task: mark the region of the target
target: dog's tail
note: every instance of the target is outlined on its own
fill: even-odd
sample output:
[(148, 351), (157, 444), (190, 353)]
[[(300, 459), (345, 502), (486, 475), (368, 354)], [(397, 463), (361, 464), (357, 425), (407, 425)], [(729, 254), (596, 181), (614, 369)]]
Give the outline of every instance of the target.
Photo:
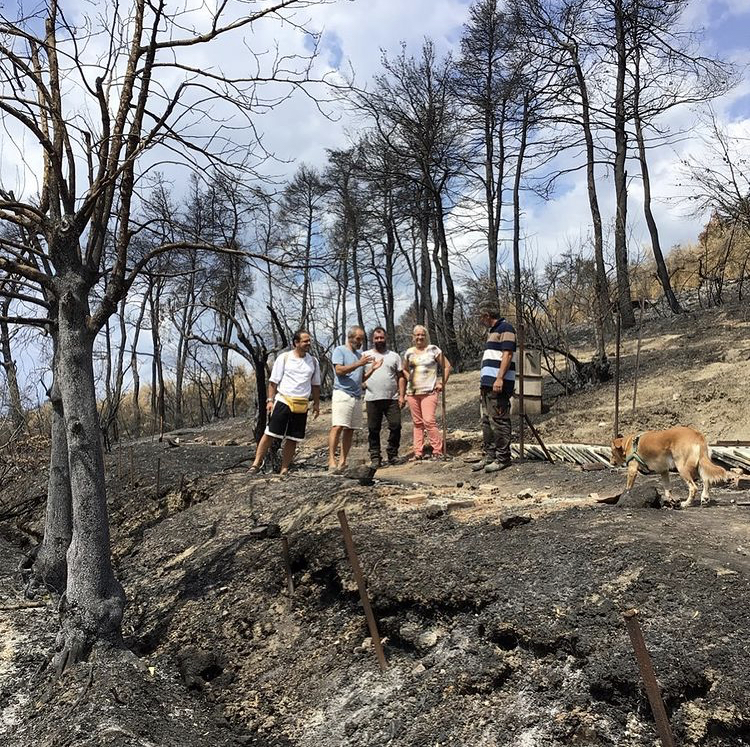
[(698, 464), (698, 469), (701, 479), (705, 484), (709, 485), (722, 482), (727, 480), (729, 476), (726, 470), (712, 461), (705, 441), (701, 446), (700, 454)]

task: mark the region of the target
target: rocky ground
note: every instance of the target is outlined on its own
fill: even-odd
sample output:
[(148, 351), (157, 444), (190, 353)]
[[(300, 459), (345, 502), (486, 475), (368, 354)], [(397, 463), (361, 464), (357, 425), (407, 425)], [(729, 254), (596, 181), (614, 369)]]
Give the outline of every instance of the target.
[[(582, 471), (572, 465), (525, 462), (495, 476), (472, 473), (470, 461), (478, 445), (472, 373), (456, 376), (448, 408), (451, 460), (379, 470), (372, 485), (324, 473), (325, 412), (313, 429), (296, 471), (287, 481), (271, 475), (249, 478), (250, 424), (243, 419), (170, 436), (174, 444), (143, 439), (109, 455), (107, 464), (115, 566), (128, 594), (124, 651), (98, 650), (91, 660), (55, 680), (46, 666), (56, 633), (55, 599), (24, 597), (23, 554), (38, 540), (41, 521), (44, 471), (32, 472), (0, 496), (0, 693), (0, 743), (9, 747), (227, 745), (434, 747), (452, 745), (534, 747), (575, 744), (651, 747), (658, 739), (621, 613), (637, 607), (678, 745), (716, 747), (750, 745), (750, 654), (747, 610), (750, 606), (750, 512), (748, 492), (714, 488), (715, 505), (678, 511), (597, 502), (623, 490), (622, 470)], [(748, 438), (741, 382), (742, 358), (708, 362), (710, 340), (686, 321), (666, 332), (656, 319), (643, 336), (647, 355), (634, 427), (700, 422), (712, 438)], [(606, 442), (611, 432), (611, 387), (607, 386), (551, 404), (550, 412), (537, 420), (546, 440)], [(378, 667), (336, 516), (345, 508), (385, 647), (388, 670)], [(702, 328), (716, 330), (725, 350), (743, 350), (746, 320), (713, 311)], [(281, 536), (288, 541), (295, 592), (288, 594)], [(367, 457), (360, 441), (353, 454), (355, 464)], [(623, 374), (633, 374), (626, 356)]]

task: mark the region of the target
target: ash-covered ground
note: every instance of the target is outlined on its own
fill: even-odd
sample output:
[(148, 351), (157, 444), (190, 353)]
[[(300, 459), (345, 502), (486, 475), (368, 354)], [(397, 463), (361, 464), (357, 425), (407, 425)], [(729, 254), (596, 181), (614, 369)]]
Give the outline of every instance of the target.
[[(144, 440), (134, 446), (134, 485), (129, 484), (129, 450), (108, 459), (115, 564), (129, 598), (125, 621), (125, 652), (102, 651), (56, 681), (45, 666), (57, 628), (53, 599), (38, 597), (38, 606), (0, 612), (0, 743), (10, 747), (126, 745), (433, 746), (460, 745), (526, 747), (579, 744), (651, 747), (658, 737), (621, 614), (637, 607), (678, 745), (730, 746), (750, 744), (750, 655), (747, 611), (750, 607), (750, 518), (747, 493), (714, 488), (715, 505), (679, 511), (606, 505), (595, 498), (623, 490), (622, 471), (583, 472), (570, 465), (527, 462), (495, 476), (473, 474), (464, 459), (382, 470), (372, 486), (323, 473), (319, 454), (308, 452), (301, 468), (288, 479), (246, 476), (247, 440), (238, 423), (184, 436), (179, 448)], [(41, 523), (40, 507), (5, 522), (0, 550), (0, 607), (27, 605), (18, 566)], [(340, 508), (346, 510), (385, 647), (389, 670), (379, 670), (336, 516)], [(295, 593), (289, 597), (278, 526), (289, 543)], [(155, 459), (160, 460), (160, 493), (155, 492)]]

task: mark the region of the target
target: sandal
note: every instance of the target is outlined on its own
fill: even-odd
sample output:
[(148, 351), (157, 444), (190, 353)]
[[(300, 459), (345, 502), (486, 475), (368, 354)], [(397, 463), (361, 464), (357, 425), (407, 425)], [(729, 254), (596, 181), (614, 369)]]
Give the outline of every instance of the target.
[(260, 474), (261, 470), (260, 466), (252, 465), (248, 470), (248, 474), (251, 475), (256, 475)]

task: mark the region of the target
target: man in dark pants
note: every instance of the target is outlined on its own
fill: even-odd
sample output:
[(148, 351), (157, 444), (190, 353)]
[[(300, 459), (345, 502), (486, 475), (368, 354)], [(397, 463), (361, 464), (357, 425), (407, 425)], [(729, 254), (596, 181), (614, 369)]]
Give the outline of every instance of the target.
[(365, 402), (367, 418), (369, 449), (372, 467), (382, 467), (380, 437), (383, 415), (387, 420), (389, 431), (387, 450), (388, 464), (397, 463), (401, 432), (401, 411), (405, 403), (406, 379), (403, 374), (401, 358), (398, 353), (388, 350), (386, 330), (377, 326), (372, 332), (373, 348), (363, 355), (372, 357), (375, 365), (370, 367), (371, 372), (366, 381)]
[(489, 331), (481, 366), (480, 381), (484, 459), (472, 468), (475, 472), (481, 470), (487, 473), (499, 472), (511, 465), (511, 453), (510, 448), (512, 431), (510, 416), (510, 407), (515, 385), (515, 368), (516, 334), (512, 325), (503, 318), (495, 306), (490, 305), (480, 308), (480, 321)]

